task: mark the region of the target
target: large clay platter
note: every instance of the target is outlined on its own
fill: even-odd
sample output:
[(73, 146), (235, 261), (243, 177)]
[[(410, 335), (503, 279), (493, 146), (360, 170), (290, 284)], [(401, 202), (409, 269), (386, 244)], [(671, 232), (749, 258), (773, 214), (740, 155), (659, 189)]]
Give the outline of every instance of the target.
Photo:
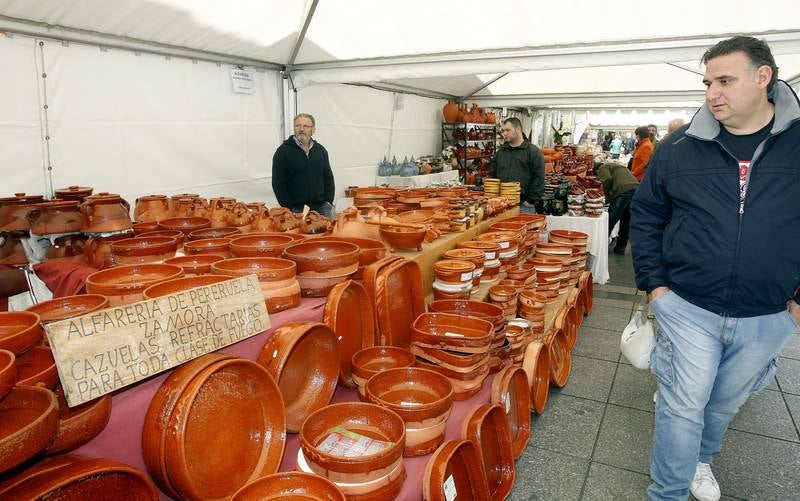
[(474, 443), (469, 440), (450, 440), (441, 445), (429, 459), (425, 469), (422, 486), (423, 492), (423, 498), (427, 501), (449, 501), (463, 499), (469, 499), (475, 501), (490, 501), (489, 488), (479, 452)]
[(425, 311), (423, 288), (420, 267), (416, 261), (406, 259), (402, 259), (389, 264), (377, 274), (374, 284), (374, 293), (377, 324), (377, 328), (380, 338), (380, 344), (409, 348), (411, 340), (411, 327), (415, 319)]
[(501, 405), (507, 417), (514, 458), (518, 459), (524, 451), (531, 436), (530, 389), (527, 376), (524, 370), (517, 366), (510, 366), (498, 372), (493, 381), (491, 395), (491, 403)]
[(492, 500), (503, 500), (510, 494), (515, 478), (515, 468), (511, 440), (503, 407), (496, 405), (482, 404), (475, 407), (465, 418), (462, 428), (462, 438), (472, 440), (480, 452)]
[(530, 395), (531, 409), (538, 414), (542, 414), (546, 406), (549, 394), (550, 377), (549, 358), (549, 351), (543, 343), (539, 341), (535, 341), (528, 344), (525, 350), (522, 366), (526, 373), (530, 389)]
[(333, 330), (339, 343), (339, 355), (340, 361), (339, 384), (353, 389), (357, 386), (352, 379), (351, 362), (353, 354), (364, 348), (375, 345), (375, 333), (374, 316), (372, 302), (363, 286), (357, 282), (347, 280), (333, 287), (328, 296), (323, 315), (323, 322)]
[(565, 332), (560, 329), (554, 328), (551, 334), (546, 338), (545, 343), (549, 350), (550, 372), (550, 381), (556, 386), (560, 388), (566, 385), (571, 371), (571, 353), (568, 347), (568, 341)]

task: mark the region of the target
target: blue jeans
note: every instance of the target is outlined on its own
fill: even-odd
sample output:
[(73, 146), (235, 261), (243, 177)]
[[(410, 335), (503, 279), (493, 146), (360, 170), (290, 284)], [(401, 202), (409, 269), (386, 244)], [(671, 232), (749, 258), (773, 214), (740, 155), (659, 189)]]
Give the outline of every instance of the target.
[[(327, 217), (329, 220), (333, 221), (335, 218), (334, 208), (332, 204), (328, 202), (322, 202), (318, 203), (311, 203), (307, 204), (311, 210), (317, 211), (320, 215)], [(302, 213), (303, 209), (303, 205), (298, 207), (291, 207), (290, 210), (295, 213)]]
[(656, 346), (651, 355), (651, 369), (658, 381), (659, 394), (655, 414), (655, 428), (651, 460), (651, 483), (647, 492), (649, 500), (686, 500), (697, 462), (711, 463), (713, 456), (719, 453), (723, 437), (730, 422), (750, 395), (758, 392), (770, 384), (776, 372), (775, 359), (791, 336), (798, 330), (798, 326), (787, 311), (750, 318), (735, 318), (720, 316), (689, 303), (670, 290), (650, 305), (659, 323), (656, 338)]

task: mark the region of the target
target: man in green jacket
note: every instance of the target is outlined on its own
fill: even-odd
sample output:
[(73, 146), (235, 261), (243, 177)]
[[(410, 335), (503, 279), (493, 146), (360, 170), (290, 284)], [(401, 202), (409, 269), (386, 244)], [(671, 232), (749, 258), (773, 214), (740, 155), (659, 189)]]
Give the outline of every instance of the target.
[(521, 121), (517, 118), (513, 116), (503, 121), (501, 132), (505, 143), (496, 151), (491, 163), (489, 177), (498, 178), (503, 182), (520, 182), (520, 212), (535, 212), (535, 204), (542, 196), (544, 192), (544, 158), (539, 149), (534, 145), (524, 138)]
[(629, 239), (630, 221), (630, 204), (639, 183), (626, 166), (616, 163), (610, 162), (599, 165), (596, 173), (603, 185), (604, 190), (610, 204), (609, 209), (609, 235), (618, 221), (620, 226), (615, 246), (613, 250), (614, 254), (624, 254)]

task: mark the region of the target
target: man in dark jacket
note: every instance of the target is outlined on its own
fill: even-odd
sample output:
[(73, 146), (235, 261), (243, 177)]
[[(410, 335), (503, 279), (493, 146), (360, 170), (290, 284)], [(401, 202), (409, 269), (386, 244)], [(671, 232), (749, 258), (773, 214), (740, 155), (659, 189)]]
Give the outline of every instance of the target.
[(305, 205), (330, 219), (334, 218), (333, 202), (335, 189), (334, 179), (327, 150), (312, 138), (315, 128), (315, 120), (310, 114), (300, 113), (294, 120), (294, 135), (290, 136), (276, 151), (273, 157), (272, 172), (272, 187), (280, 205), (296, 212), (302, 212)]
[(501, 130), (505, 143), (496, 151), (491, 163), (489, 177), (498, 178), (503, 182), (520, 182), (521, 212), (534, 212), (534, 206), (544, 193), (544, 158), (539, 149), (534, 145), (524, 138), (521, 121), (517, 118), (513, 117), (504, 120)]
[(720, 499), (720, 490), (711, 471), (711, 460), (719, 453), (726, 428), (748, 397), (769, 385), (776, 371), (775, 358), (800, 324), (800, 305), (796, 304), (800, 273), (800, 152), (800, 103), (788, 84), (777, 80), (777, 68), (767, 43), (750, 37), (736, 37), (720, 42), (704, 54), (706, 101), (690, 123), (667, 136), (661, 143), (632, 202), (632, 250), (638, 288), (646, 291), (659, 324), (655, 348), (651, 356), (651, 368), (659, 383), (651, 464), (650, 499), (686, 499), (689, 491), (700, 501)]
[(603, 185), (604, 191), (609, 201), (609, 236), (616, 223), (621, 223), (613, 252), (617, 254), (624, 254), (629, 239), (630, 223), (630, 204), (639, 182), (624, 165), (613, 162), (608, 162), (600, 165), (597, 169), (597, 176)]

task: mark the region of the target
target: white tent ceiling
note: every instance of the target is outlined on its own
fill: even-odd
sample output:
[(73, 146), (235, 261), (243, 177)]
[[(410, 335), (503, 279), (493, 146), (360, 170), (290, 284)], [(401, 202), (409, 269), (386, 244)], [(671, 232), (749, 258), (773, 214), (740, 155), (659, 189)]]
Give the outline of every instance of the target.
[(617, 106), (623, 104), (654, 105), (677, 102), (698, 103), (702, 98), (699, 57), (708, 46), (732, 33), (751, 33), (767, 38), (775, 52), (782, 77), (800, 83), (800, 4), (795, 0), (772, 0), (767, 8), (761, 1), (738, 2), (675, 0), (667, 4), (633, 3), (612, 7), (589, 0), (566, 1), (556, 5), (518, 1), (491, 4), (483, 1), (435, 2), (428, 0), (381, 1), (361, 0), (169, 0), (0, 0), (0, 30), (146, 50), (150, 47), (188, 57), (234, 61), (290, 69), (293, 84), (299, 87), (327, 83), (359, 83), (441, 97), (470, 97), (480, 103), (499, 106)]

